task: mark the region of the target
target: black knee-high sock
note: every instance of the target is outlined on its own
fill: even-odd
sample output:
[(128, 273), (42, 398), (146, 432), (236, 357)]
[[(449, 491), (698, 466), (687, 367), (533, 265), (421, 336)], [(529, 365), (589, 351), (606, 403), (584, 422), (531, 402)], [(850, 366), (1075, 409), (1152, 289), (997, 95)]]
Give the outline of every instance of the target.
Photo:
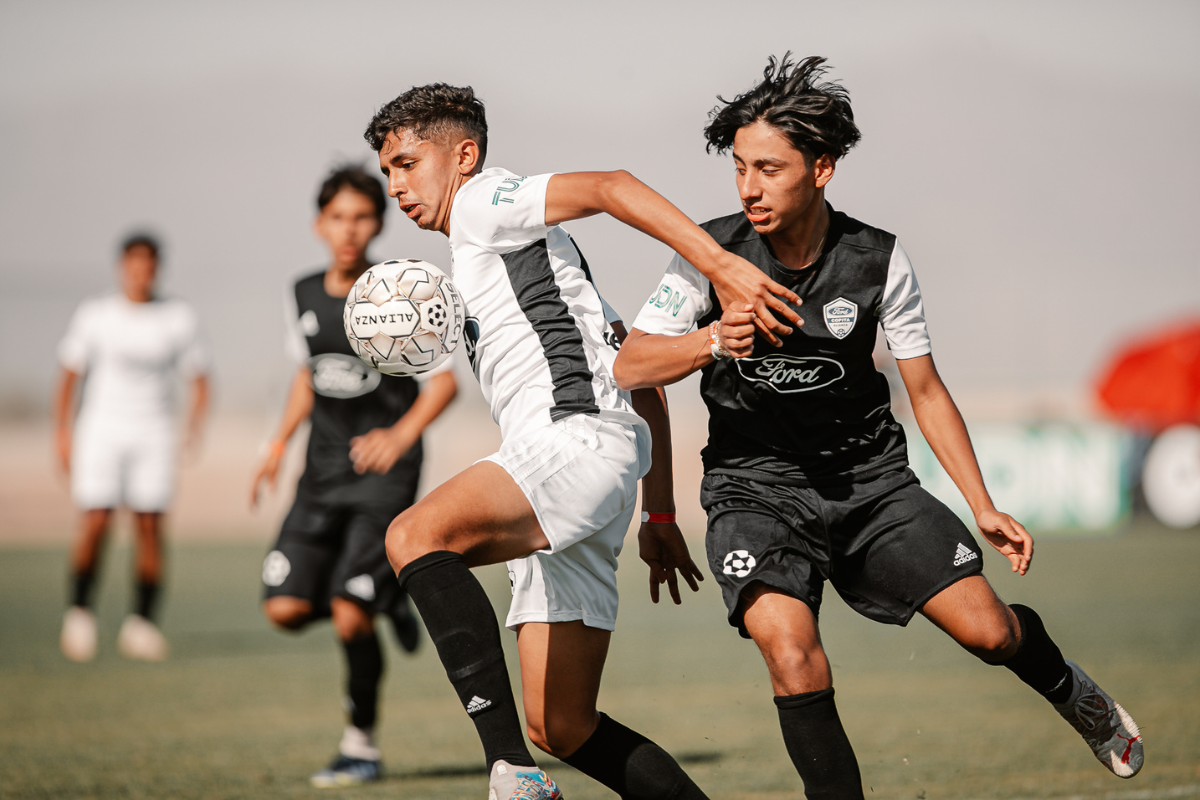
[(526, 746), (505, 662), (495, 613), (482, 587), (457, 553), (438, 551), (420, 557), (403, 568), (397, 577), (419, 611), (449, 678), (476, 727), (485, 751), (489, 770), (496, 761), (503, 760), (518, 766), (536, 766)]
[(139, 581), (136, 588), (135, 613), (148, 620), (153, 618), (160, 589), (160, 584), (156, 582)]
[(786, 748), (803, 782), (808, 800), (861, 800), (863, 796), (860, 772), (854, 752), (842, 725), (835, 705), (833, 688), (813, 692), (774, 698)]
[(656, 744), (601, 713), (598, 727), (585, 743), (563, 761), (616, 792), (622, 800), (707, 800), (707, 796), (694, 783), (672, 757)]
[(1019, 678), (1053, 703), (1064, 703), (1070, 698), (1074, 683), (1072, 674), (1057, 646), (1049, 636), (1038, 614), (1032, 609), (1022, 605), (1015, 604), (1010, 606), (1020, 625), (1021, 641), (1016, 654), (1000, 664), (1013, 672)]
[(70, 587), (71, 605), (87, 608), (91, 605), (91, 594), (96, 574), (94, 569), (82, 572), (74, 572), (71, 576)]
[(380, 681), (384, 672), (384, 660), (377, 635), (373, 633), (368, 636), (358, 638), (343, 644), (347, 665), (347, 693), (351, 726), (370, 732), (376, 723)]

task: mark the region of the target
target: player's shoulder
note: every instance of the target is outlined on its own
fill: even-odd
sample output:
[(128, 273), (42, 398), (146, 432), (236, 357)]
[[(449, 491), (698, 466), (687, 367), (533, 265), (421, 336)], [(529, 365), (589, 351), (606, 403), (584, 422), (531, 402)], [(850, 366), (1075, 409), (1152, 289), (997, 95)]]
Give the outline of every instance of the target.
[(312, 272), (306, 273), (298, 277), (293, 280), (292, 289), (298, 293), (303, 292), (310, 292), (317, 288), (324, 290), (325, 269), (319, 269)]
[(490, 167), (481, 171), (465, 183), (458, 191), (452, 211), (470, 208), (476, 204), (495, 205), (503, 198), (495, 195), (515, 191), (528, 180), (528, 176), (519, 175), (501, 167)]
[(830, 208), (831, 217), (830, 221), (831, 229), (836, 230), (838, 235), (838, 246), (853, 248), (866, 253), (877, 253), (889, 259), (897, 243), (897, 235), (865, 223), (844, 213)]
[(715, 241), (723, 247), (727, 247), (756, 239), (758, 235), (743, 212), (738, 212), (709, 220), (700, 225)]

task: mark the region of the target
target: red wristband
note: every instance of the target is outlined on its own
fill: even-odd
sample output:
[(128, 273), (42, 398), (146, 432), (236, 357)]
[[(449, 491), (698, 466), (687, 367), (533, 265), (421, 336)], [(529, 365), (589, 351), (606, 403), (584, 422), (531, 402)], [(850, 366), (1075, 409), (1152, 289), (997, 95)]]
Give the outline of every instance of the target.
[(664, 512), (660, 513), (654, 512), (642, 512), (642, 523), (648, 522), (655, 524), (672, 524), (676, 522), (676, 516), (675, 512)]

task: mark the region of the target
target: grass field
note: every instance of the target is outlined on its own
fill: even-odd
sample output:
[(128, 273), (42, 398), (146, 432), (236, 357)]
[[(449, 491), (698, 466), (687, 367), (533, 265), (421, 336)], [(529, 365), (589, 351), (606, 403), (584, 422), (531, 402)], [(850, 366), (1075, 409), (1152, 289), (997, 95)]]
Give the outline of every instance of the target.
[[(102, 653), (93, 665), (68, 664), (57, 651), (66, 555), (59, 549), (0, 549), (0, 798), (297, 798), (302, 797), (479, 798), (486, 794), (479, 745), (430, 647), (407, 659), (391, 646), (380, 736), (389, 777), (379, 785), (353, 790), (314, 790), (306, 778), (332, 755), (340, 730), (341, 658), (326, 624), (293, 638), (270, 630), (257, 610), (261, 545), (206, 545), (175, 547), (163, 624), (174, 650), (168, 663), (157, 665), (124, 662), (112, 643), (128, 599), (128, 550), (114, 550), (99, 594)], [(834, 665), (839, 707), (860, 759), (869, 798), (1104, 798), (1132, 800), (1200, 797), (1200, 536), (1138, 523), (1116, 539), (1043, 541), (1027, 578), (1008, 575), (999, 558), (988, 557), (987, 572), (1003, 597), (1037, 607), (1066, 655), (1078, 661), (1131, 711), (1146, 733), (1146, 768), (1134, 781), (1120, 782), (1094, 761), (1085, 745), (1048, 706), (1006, 671), (977, 663), (921, 618), (902, 630), (858, 619), (829, 591), (823, 616), (823, 634)], [(725, 625), (718, 592), (710, 579), (680, 608), (650, 605), (635, 547), (622, 555), (622, 611), (601, 696), (601, 708), (672, 750), (713, 798), (801, 797), (799, 783), (780, 741), (768, 683), (756, 649)], [(613, 796), (549, 757), (545, 762), (570, 800)], [(504, 570), (492, 568), (481, 574), (499, 609), (507, 605), (508, 586)]]

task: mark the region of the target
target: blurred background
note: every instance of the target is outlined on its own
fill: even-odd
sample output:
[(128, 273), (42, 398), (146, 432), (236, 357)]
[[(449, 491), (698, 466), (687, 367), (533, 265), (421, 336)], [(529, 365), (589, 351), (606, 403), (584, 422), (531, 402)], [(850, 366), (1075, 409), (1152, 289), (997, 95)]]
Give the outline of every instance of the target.
[[(178, 596), (168, 600), (165, 630), (198, 656), (232, 626), (246, 635), (220, 641), (234, 655), (272, 637), (254, 611), (258, 561), (289, 501), (297, 461), (273, 503), (253, 514), (246, 508), (250, 476), (283, 402), (290, 368), (283, 356), (283, 293), (291, 278), (322, 266), (325, 252), (311, 232), (317, 186), (330, 167), (345, 161), (376, 163), (360, 134), (376, 108), (411, 86), (436, 81), (472, 85), (487, 103), (491, 133), (488, 162), (520, 173), (627, 168), (700, 221), (738, 209), (730, 158), (706, 154), (701, 131), (718, 94), (731, 97), (753, 85), (771, 54), (824, 55), (851, 95), (864, 140), (837, 168), (827, 196), (836, 208), (900, 236), (921, 281), (937, 365), (967, 419), (997, 503), (1064, 548), (1115, 547), (1106, 560), (1154, 552), (1144, 579), (1167, 560), (1187, 579), (1200, 564), (1193, 534), (1172, 534), (1141, 512), (1140, 465), (1154, 437), (1171, 424), (1200, 421), (1195, 373), (1200, 351), (1186, 336), (1200, 314), (1200, 274), (1194, 232), (1200, 209), (1200, 6), (1193, 2), (937, 2), (439, 3), (377, 2), (38, 3), (9, 0), (0, 6), (0, 496), (0, 565), (8, 613), (0, 622), (0, 666), (60, 670), (54, 649), (65, 545), (77, 520), (53, 461), (49, 408), (57, 367), (54, 350), (80, 300), (115, 288), (118, 240), (132, 228), (152, 228), (165, 240), (163, 289), (195, 306), (214, 353), (215, 405), (202, 449), (189, 455), (169, 530), (180, 547), (243, 571), (245, 605), (209, 630)], [(609, 302), (631, 321), (668, 263), (667, 248), (606, 218), (570, 224)], [(425, 489), (491, 451), (499, 439), (468, 370), (460, 363), (461, 397), (430, 434)], [(694, 382), (672, 390), (679, 508), (691, 536), (704, 530), (696, 498), (704, 419)], [(418, 230), (393, 210), (372, 256), (448, 262), (445, 238)], [(1195, 528), (1186, 511), (1200, 502), (1200, 445), (1185, 445), (1165, 468), (1178, 528)], [(935, 493), (964, 509), (914, 429), (914, 466)], [(1140, 372), (1120, 360), (1130, 348), (1176, 332), (1171, 355)], [(1192, 601), (1165, 637), (1200, 636)], [(622, 558), (635, 593), (643, 591), (634, 547)], [(1183, 387), (1167, 413), (1147, 409), (1168, 392), (1163, 381)], [(1170, 787), (1200, 783), (1184, 757)], [(324, 632), (304, 652), (334, 658)], [(118, 791), (100, 780), (59, 794)], [(29, 673), (26, 700), (49, 690)], [(44, 777), (55, 760), (26, 754)], [(1075, 549), (1053, 554), (1070, 573)], [(704, 625), (727, 636), (716, 609)], [(68, 725), (55, 746), (78, 745)]]

